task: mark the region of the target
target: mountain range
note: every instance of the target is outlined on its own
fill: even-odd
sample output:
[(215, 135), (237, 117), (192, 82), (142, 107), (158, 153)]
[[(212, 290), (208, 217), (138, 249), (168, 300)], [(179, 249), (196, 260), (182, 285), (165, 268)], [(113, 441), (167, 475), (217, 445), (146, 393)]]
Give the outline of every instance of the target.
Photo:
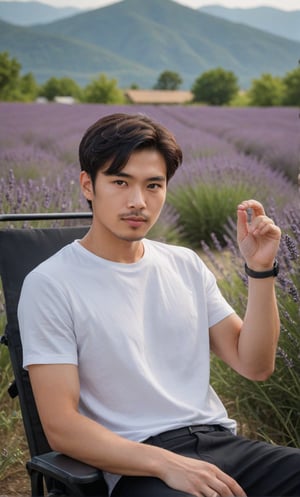
[(80, 9), (73, 7), (54, 7), (50, 5), (35, 1), (24, 2), (20, 1), (0, 1), (0, 19), (9, 23), (24, 26), (28, 26), (40, 23), (47, 23), (55, 21), (62, 18), (71, 16), (76, 13), (80, 13)]
[[(198, 11), (206, 13), (237, 23), (241, 23), (276, 35), (295, 40), (300, 41), (300, 10), (288, 11), (265, 6), (250, 8), (229, 8), (216, 4), (211, 4), (203, 7), (199, 7)], [(49, 23), (82, 12), (88, 9), (72, 7), (56, 7), (37, 1), (0, 1), (0, 19), (9, 23), (22, 26), (30, 26), (42, 23)]]
[(124, 0), (117, 3), (94, 10), (76, 12), (65, 18), (55, 21), (28, 26), (20, 26), (0, 20), (0, 51), (7, 51), (21, 62), (23, 73), (31, 71), (40, 83), (53, 76), (59, 77), (67, 76), (84, 85), (101, 73), (105, 73), (108, 77), (117, 79), (119, 86), (125, 88), (135, 83), (144, 88), (152, 88), (162, 70), (170, 70), (178, 72), (184, 81), (182, 87), (189, 89), (197, 77), (204, 71), (220, 66), (235, 73), (242, 88), (248, 87), (252, 79), (266, 72), (281, 76), (296, 67), (300, 52), (300, 42), (286, 39), (246, 25), (234, 22), (197, 10), (186, 7), (170, 0)]
[(252, 8), (229, 8), (218, 5), (207, 5), (209, 6), (200, 7), (198, 11), (206, 13), (237, 23), (242, 23), (255, 28), (263, 30), (270, 33), (290, 39), (300, 41), (300, 10), (290, 11), (286, 11), (264, 6)]

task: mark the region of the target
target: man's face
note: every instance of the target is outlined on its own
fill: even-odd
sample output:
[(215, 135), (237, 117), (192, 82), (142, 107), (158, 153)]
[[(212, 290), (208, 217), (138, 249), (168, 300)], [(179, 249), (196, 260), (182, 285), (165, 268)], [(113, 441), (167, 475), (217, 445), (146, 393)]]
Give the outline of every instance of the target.
[(94, 188), (89, 177), (86, 172), (81, 172), (81, 182), (82, 190), (86, 198), (92, 202), (93, 210), (93, 224), (103, 241), (114, 242), (118, 240), (133, 242), (142, 239), (154, 224), (159, 216), (165, 201), (167, 184), (166, 177), (166, 164), (162, 155), (156, 150), (145, 149), (133, 153), (125, 167), (117, 175), (105, 175), (106, 168), (99, 171), (96, 177)]

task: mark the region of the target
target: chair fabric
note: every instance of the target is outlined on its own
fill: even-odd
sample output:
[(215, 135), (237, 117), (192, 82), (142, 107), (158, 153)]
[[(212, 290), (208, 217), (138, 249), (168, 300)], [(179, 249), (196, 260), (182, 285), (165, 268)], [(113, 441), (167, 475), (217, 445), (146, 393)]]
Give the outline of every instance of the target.
[[(89, 228), (85, 227), (79, 227), (6, 229), (0, 230), (0, 271), (4, 296), (7, 322), (3, 342), (7, 343), (18, 393), (24, 426), (30, 454), (32, 458), (27, 465), (32, 484), (32, 495), (41, 495), (41, 477), (37, 475), (39, 471), (47, 477), (48, 491), (50, 479), (55, 479), (55, 465), (57, 465), (58, 481), (66, 484), (66, 495), (89, 495), (89, 493), (84, 493), (85, 483), (99, 482), (98, 497), (105, 497), (107, 493), (103, 478), (102, 472), (96, 469), (75, 461), (72, 466), (72, 459), (52, 452), (42, 428), (32, 392), (28, 374), (22, 367), (22, 350), (17, 315), (18, 302), (23, 281), (28, 272), (65, 245), (83, 236)], [(75, 472), (72, 477), (72, 467)], [(86, 488), (91, 486), (86, 484)], [(79, 489), (83, 485), (83, 490)]]

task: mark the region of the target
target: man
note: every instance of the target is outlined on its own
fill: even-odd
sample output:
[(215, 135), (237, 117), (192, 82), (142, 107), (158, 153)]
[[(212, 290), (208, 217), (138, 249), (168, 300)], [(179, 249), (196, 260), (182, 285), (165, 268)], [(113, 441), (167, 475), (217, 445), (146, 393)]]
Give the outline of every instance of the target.
[[(274, 288), (277, 266), (274, 262), (280, 241), (280, 230), (265, 213), (262, 205), (254, 200), (243, 201), (237, 208), (238, 243), (249, 275), (249, 292), (247, 308), (243, 322), (219, 293), (214, 276), (192, 250), (147, 240), (145, 236), (158, 218), (165, 201), (168, 182), (182, 161), (182, 153), (172, 134), (159, 124), (142, 115), (113, 114), (102, 118), (89, 128), (80, 142), (81, 189), (93, 212), (91, 227), (84, 238), (73, 242), (35, 269), (25, 280), (19, 304), (19, 318), (23, 344), (24, 367), (28, 369), (41, 420), (47, 437), (52, 448), (104, 470), (112, 497), (255, 496), (300, 496), (300, 451), (244, 439), (235, 435), (236, 423), (228, 418), (224, 406), (209, 384), (209, 355), (211, 350), (241, 375), (253, 380), (265, 380), (273, 372), (279, 331), (279, 321)], [(252, 212), (251, 224), (246, 221), (249, 208)]]

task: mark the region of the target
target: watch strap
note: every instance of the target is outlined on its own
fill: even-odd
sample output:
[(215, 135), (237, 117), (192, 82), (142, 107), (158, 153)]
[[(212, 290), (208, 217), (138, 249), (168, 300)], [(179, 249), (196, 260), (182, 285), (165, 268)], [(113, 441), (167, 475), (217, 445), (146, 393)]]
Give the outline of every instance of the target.
[(260, 279), (262, 279), (270, 277), (275, 277), (278, 275), (279, 271), (279, 264), (276, 258), (273, 265), (273, 267), (271, 270), (263, 271), (255, 271), (248, 267), (246, 263), (245, 264), (245, 271), (247, 275), (253, 278)]

